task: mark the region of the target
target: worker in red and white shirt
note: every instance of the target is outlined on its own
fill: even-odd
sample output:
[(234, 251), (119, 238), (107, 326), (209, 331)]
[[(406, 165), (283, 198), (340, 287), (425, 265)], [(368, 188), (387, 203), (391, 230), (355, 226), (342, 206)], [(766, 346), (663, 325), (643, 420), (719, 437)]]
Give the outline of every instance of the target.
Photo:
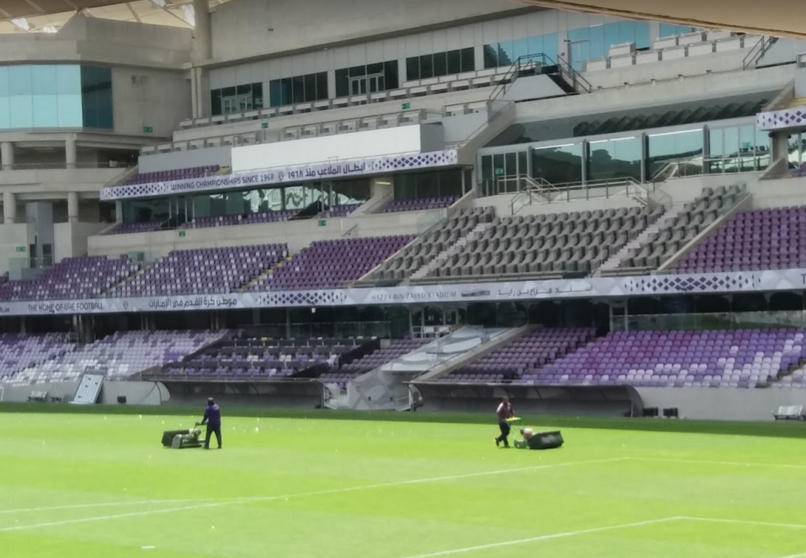
[(495, 439), (496, 446), (500, 446), (500, 442), (504, 442), (504, 447), (509, 447), (508, 438), (510, 431), (510, 423), (506, 420), (515, 417), (513, 408), (508, 397), (504, 396), (496, 411), (501, 435)]

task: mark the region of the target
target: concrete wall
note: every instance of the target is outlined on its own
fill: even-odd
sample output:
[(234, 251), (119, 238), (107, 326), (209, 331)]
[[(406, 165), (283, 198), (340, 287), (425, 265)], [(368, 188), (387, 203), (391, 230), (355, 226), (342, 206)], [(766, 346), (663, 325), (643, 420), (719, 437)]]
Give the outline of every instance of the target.
[(99, 169), (76, 169), (72, 170), (58, 169), (19, 170), (0, 172), (0, 191), (7, 188), (16, 193), (21, 194), (20, 199), (51, 199), (50, 196), (61, 199), (70, 191), (84, 192), (98, 196), (100, 187), (118, 176), (123, 172), (121, 168), (109, 169), (103, 168)]
[(103, 223), (80, 223), (58, 223), (54, 225), (54, 234), (55, 238), (54, 247), (54, 254), (57, 262), (67, 257), (81, 256), (87, 254), (88, 248), (88, 238), (99, 233), (102, 230), (109, 227), (109, 224)]
[(806, 97), (806, 67), (801, 68), (797, 68), (795, 74), (795, 98), (802, 98)]
[(762, 66), (784, 64), (795, 62), (798, 54), (806, 53), (806, 41), (802, 41), (788, 38), (779, 38), (776, 44), (772, 45), (762, 58), (758, 61), (757, 66)]
[(434, 147), (444, 148), (444, 140), (438, 141), (442, 135), (442, 127), (437, 125), (408, 125), (399, 127), (310, 138), (234, 148), (232, 152), (232, 167), (235, 172), (335, 161), (384, 156), (405, 153), (418, 153), (426, 151), (432, 151)]
[(326, 226), (318, 226), (318, 219), (226, 227), (187, 230), (185, 237), (180, 237), (178, 231), (165, 231), (122, 235), (94, 236), (89, 239), (89, 254), (115, 256), (131, 252), (145, 252), (147, 259), (162, 257), (171, 251), (204, 247), (221, 247), (254, 244), (286, 243), (292, 255), (314, 241), (340, 238), (350, 230), (352, 237), (367, 237), (409, 234), (415, 235), (423, 232), (445, 217), (445, 209), (393, 214), (366, 215), (355, 217), (326, 219)]
[(806, 405), (806, 390), (792, 390), (772, 388), (766, 389), (750, 389), (728, 388), (711, 389), (695, 388), (637, 388), (645, 407), (678, 408), (681, 418), (704, 420), (772, 421), (772, 412), (777, 410), (779, 406), (798, 405)]
[(749, 191), (753, 194), (752, 203), (753, 209), (763, 209), (790, 206), (800, 206), (806, 204), (806, 178), (786, 178), (774, 180), (762, 181), (757, 181), (748, 185)]
[(163, 153), (151, 155), (140, 156), (138, 171), (143, 173), (182, 169), (212, 165), (219, 165), (223, 167), (228, 167), (232, 165), (231, 153), (233, 149), (229, 146), (225, 146), (169, 153)]
[[(112, 80), (114, 131), (118, 134), (159, 138), (169, 138), (180, 122), (191, 116), (191, 101), (190, 82), (186, 79), (182, 70), (157, 70), (153, 69), (115, 66), (112, 72)], [(143, 127), (151, 127), (154, 132), (145, 132)]]
[[(477, 17), (503, 13), (521, 7), (493, 0), (413, 0), (404, 3), (396, 0), (316, 0), (310, 3), (302, 3), (291, 0), (240, 0), (216, 7), (212, 15), (213, 59), (218, 62), (304, 50), (320, 52), (321, 60), (334, 59), (344, 55), (345, 60), (340, 67), (349, 67), (364, 63), (365, 45), (360, 45), (344, 52), (321, 52), (323, 46), (369, 38), (388, 36), (425, 27), (444, 25)], [(384, 58), (375, 61), (400, 59), (396, 39), (390, 39)], [(290, 76), (310, 73), (305, 66), (289, 62)], [(414, 41), (419, 56), (419, 38), (415, 36)]]
[(507, 90), (503, 98), (506, 100), (515, 102), (562, 96), (566, 94), (552, 79), (545, 75), (540, 75), (520, 78)]
[[(23, 223), (16, 224), (0, 224), (0, 275), (9, 271), (9, 260), (16, 258), (28, 258), (28, 246), (34, 242), (35, 234), (34, 226)], [(18, 219), (24, 219), (24, 212), (18, 212)], [(17, 247), (24, 247), (26, 252), (17, 252)]]
[[(128, 405), (159, 405), (170, 401), (170, 395), (164, 384), (153, 382), (133, 382), (104, 382), (99, 398), (99, 404), (117, 405), (117, 396), (126, 396)], [(3, 402), (26, 402), (32, 391), (47, 391), (49, 397), (61, 397), (67, 402), (73, 397), (78, 387), (79, 382), (58, 382), (21, 386), (0, 383), (0, 387), (4, 387)]]
[(23, 33), (0, 35), (0, 63), (61, 62), (86, 62), (143, 67), (180, 69), (183, 63), (190, 62), (191, 30), (174, 27), (143, 24), (88, 17), (76, 15), (56, 34), (35, 33), (27, 34)]

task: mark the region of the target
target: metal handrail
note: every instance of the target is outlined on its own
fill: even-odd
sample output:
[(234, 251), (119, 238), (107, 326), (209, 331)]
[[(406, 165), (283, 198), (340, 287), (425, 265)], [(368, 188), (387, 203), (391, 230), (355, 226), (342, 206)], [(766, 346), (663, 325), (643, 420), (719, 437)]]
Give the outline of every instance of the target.
[[(734, 172), (713, 172), (710, 170), (713, 163), (722, 163), (724, 169), (727, 163), (733, 162), (737, 163), (737, 168), (741, 169), (741, 163), (751, 159), (757, 158), (766, 155), (772, 155), (767, 151), (752, 151), (743, 156), (741, 155), (726, 157), (715, 157), (711, 158), (699, 157), (692, 157), (670, 160), (655, 172), (649, 180), (649, 182), (654, 184), (661, 183), (678, 176), (688, 177), (693, 176), (700, 176), (714, 174), (733, 174), (752, 173), (759, 172), (758, 170), (738, 170)], [(682, 165), (691, 165), (696, 167), (701, 170), (694, 172), (687, 171), (681, 175), (680, 170)]]
[(757, 62), (777, 40), (777, 38), (773, 37), (762, 36), (759, 40), (748, 53), (743, 60), (743, 70), (747, 70), (749, 67)]

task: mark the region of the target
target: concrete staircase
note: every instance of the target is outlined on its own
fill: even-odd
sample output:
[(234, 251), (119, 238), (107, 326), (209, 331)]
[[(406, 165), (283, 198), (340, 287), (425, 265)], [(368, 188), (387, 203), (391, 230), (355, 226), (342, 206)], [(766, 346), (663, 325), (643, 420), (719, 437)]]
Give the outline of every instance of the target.
[(415, 280), (425, 278), (434, 270), (441, 266), (451, 257), (470, 242), (480, 237), (486, 230), (492, 226), (492, 223), (478, 223), (469, 233), (459, 240), (449, 248), (441, 252), (433, 259), (413, 273), (403, 284), (408, 284), (411, 279)]
[(618, 251), (603, 262), (594, 274), (594, 276), (600, 276), (608, 272), (612, 272), (619, 268), (624, 261), (633, 253), (646, 243), (664, 227), (674, 220), (680, 212), (684, 205), (683, 203), (671, 205), (654, 223), (650, 225)]

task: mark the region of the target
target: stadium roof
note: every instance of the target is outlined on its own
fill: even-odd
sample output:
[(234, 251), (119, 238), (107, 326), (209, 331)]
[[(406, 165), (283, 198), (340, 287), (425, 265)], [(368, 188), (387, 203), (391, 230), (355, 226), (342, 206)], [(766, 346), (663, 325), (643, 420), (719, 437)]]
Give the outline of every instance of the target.
[[(79, 11), (90, 17), (181, 27), (193, 27), (194, 23), (193, 0), (8, 0), (0, 0), (0, 33), (21, 32), (55, 32)], [(211, 7), (222, 4), (230, 0), (209, 0)]]
[(586, 0), (516, 0), (520, 3), (581, 12), (600, 13), (630, 19), (639, 19), (671, 22), (705, 28), (730, 30), (776, 36), (785, 36), (802, 39), (806, 38), (806, 20), (803, 16), (804, 0), (769, 0), (765, 2), (754, 0)]
[[(800, 15), (803, 11), (803, 0), (769, 0), (763, 3), (756, 0), (677, 0), (671, 1), (649, 0), (501, 0), (512, 3), (518, 3), (576, 11), (600, 13), (626, 18), (673, 22), (708, 28), (733, 30), (806, 39), (806, 23)], [(194, 22), (192, 0), (0, 0), (0, 32), (54, 32), (79, 10), (88, 16), (173, 26), (192, 27)], [(209, 0), (212, 7), (231, 0)]]

